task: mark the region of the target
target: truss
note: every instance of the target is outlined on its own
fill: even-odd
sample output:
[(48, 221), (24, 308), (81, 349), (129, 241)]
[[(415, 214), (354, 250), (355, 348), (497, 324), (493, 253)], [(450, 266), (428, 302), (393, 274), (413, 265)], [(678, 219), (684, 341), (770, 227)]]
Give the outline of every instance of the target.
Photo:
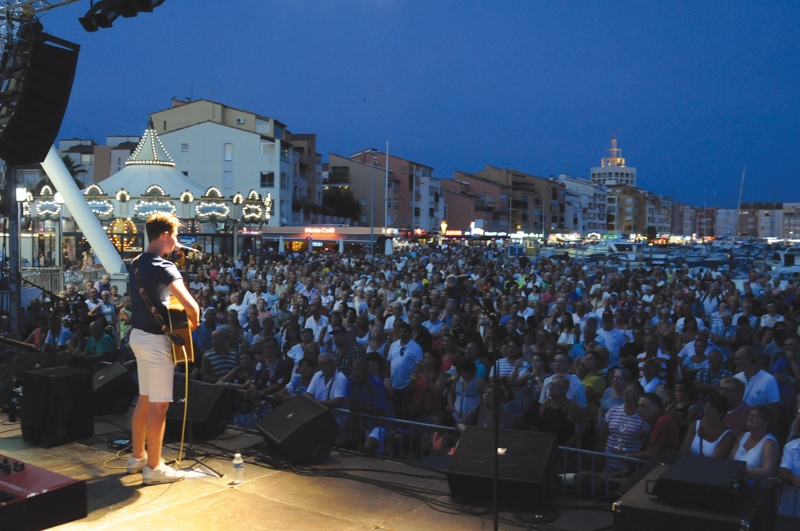
[(15, 31), (22, 20), (31, 18), (55, 8), (62, 7), (79, 1), (81, 0), (0, 0), (0, 38), (5, 46), (13, 43), (15, 39)]

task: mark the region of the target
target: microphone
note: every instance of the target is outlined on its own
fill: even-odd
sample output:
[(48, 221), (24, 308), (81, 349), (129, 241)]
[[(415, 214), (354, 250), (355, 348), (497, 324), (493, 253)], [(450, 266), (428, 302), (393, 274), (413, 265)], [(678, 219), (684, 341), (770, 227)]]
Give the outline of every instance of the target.
[(194, 248), (193, 248), (179, 243), (175, 245), (175, 250), (179, 250), (184, 252), (187, 253), (200, 253), (202, 252)]

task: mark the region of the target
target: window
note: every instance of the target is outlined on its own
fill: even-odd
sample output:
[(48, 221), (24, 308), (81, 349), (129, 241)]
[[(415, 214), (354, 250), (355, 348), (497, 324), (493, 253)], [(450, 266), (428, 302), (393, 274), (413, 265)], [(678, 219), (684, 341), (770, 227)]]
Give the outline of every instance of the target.
[(275, 144), (271, 142), (262, 141), (261, 144), (261, 154), (275, 154)]
[(361, 204), (362, 206), (366, 206), (367, 204), (367, 200), (366, 198), (362, 198), (361, 200)]
[(362, 215), (361, 218), (361, 223), (366, 223), (367, 221), (367, 217), (366, 215)]
[(409, 175), (408, 182), (408, 189), (409, 191), (413, 191), (414, 187), (414, 179), (413, 175)]
[(232, 189), (233, 187), (233, 181), (232, 172), (230, 171), (225, 171), (223, 177), (223, 188), (228, 189)]
[(189, 152), (189, 144), (187, 143), (182, 143), (181, 146), (181, 152)]
[(281, 172), (281, 185), (281, 189), (286, 190), (288, 190), (288, 177), (286, 172)]
[(80, 164), (85, 165), (89, 165), (93, 164), (94, 155), (92, 154), (81, 154), (80, 159)]
[(232, 144), (230, 143), (224, 143), (224, 160), (227, 161), (231, 161), (232, 159)]
[(275, 186), (274, 176), (275, 177), (274, 172), (261, 172), (260, 177), (260, 185), (262, 188), (273, 187)]
[(390, 179), (387, 184), (387, 189), (390, 190), (393, 188), (393, 180)]
[(406, 225), (407, 223), (407, 217), (405, 216), (401, 216), (401, 225)]

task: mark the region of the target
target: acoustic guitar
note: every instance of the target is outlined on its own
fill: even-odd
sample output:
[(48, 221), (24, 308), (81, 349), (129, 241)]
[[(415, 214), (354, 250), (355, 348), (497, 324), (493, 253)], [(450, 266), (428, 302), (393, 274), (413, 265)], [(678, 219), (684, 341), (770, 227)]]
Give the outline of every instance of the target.
[(168, 323), (171, 331), (183, 340), (183, 346), (174, 341), (172, 343), (172, 349), (175, 364), (183, 364), (188, 361), (190, 363), (194, 362), (194, 354), (191, 329), (188, 320), (188, 316), (184, 308), (177, 298), (172, 296), (168, 307)]

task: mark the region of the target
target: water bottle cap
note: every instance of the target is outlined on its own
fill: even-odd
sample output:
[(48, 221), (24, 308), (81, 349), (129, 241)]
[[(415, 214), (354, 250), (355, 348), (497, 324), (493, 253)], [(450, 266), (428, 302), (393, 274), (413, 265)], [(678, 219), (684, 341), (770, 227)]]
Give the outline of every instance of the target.
[(240, 453), (236, 453), (235, 456), (235, 458), (240, 458), (241, 456), (241, 454)]

